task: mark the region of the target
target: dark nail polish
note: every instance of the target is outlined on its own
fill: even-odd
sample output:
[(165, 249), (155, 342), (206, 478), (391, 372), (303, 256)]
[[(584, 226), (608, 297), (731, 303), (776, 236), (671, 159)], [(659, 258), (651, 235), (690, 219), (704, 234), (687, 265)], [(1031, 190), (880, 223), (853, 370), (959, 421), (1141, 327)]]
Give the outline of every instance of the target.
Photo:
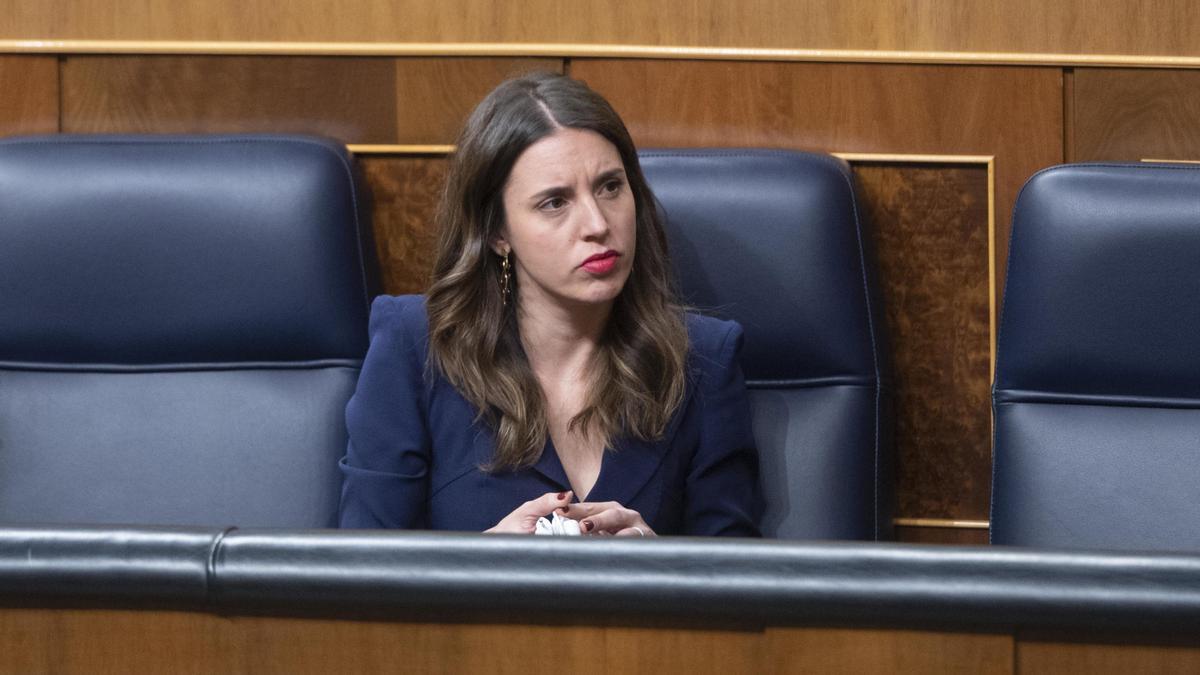
[(566, 499), (568, 493), (564, 492), (560, 492), (557, 496), (558, 500), (562, 500)]
[(591, 520), (585, 520), (580, 524), (584, 532), (589, 532), (593, 529), (594, 525)]

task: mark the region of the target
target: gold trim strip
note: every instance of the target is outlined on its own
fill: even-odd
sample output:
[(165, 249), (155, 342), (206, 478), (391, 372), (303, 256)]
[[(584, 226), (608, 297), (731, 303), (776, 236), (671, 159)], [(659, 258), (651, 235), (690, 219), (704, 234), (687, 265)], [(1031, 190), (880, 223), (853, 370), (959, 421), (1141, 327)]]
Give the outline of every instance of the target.
[(1144, 158), (1138, 161), (1148, 163), (1182, 164), (1200, 164), (1200, 160), (1189, 160), (1167, 159)]
[(989, 313), (989, 382), (994, 382), (996, 363), (997, 322), (997, 297), (995, 227), (995, 157), (991, 155), (952, 155), (834, 152), (830, 154), (850, 162), (966, 164), (981, 164), (986, 166), (987, 172), (988, 247)]
[(961, 520), (945, 519), (923, 518), (893, 518), (893, 525), (897, 526), (908, 527), (942, 528), (953, 529), (982, 529), (987, 530), (990, 526), (990, 522), (986, 520)]
[(767, 48), (633, 45), (576, 43), (462, 43), (223, 41), (146, 41), (136, 40), (12, 39), (0, 41), (0, 53), (55, 54), (166, 54), (378, 56), (478, 56), (724, 60), (887, 63), (1055, 66), (1110, 66), (1160, 68), (1200, 68), (1200, 56), (931, 51)]
[(850, 162), (909, 163), (930, 163), (987, 164), (994, 160), (994, 156), (988, 155), (951, 155), (927, 154), (876, 153), (831, 152), (830, 154)]
[(364, 155), (373, 154), (379, 155), (388, 154), (413, 155), (446, 155), (454, 152), (456, 145), (407, 145), (385, 144), (347, 144), (347, 148), (351, 153)]
[(997, 356), (997, 337), (998, 327), (997, 304), (996, 243), (996, 200), (995, 191), (996, 181), (994, 156), (987, 161), (988, 204), (988, 263), (989, 285), (989, 322), (990, 326), (989, 341), (990, 354), (989, 367), (989, 391), (995, 380), (995, 375)]

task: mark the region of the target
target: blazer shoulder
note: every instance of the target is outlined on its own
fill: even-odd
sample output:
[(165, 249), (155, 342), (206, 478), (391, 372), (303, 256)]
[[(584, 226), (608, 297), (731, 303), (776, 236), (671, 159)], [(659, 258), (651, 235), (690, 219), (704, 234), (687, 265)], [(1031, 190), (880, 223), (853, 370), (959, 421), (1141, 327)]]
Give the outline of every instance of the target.
[(402, 330), (406, 335), (426, 337), (428, 333), (428, 319), (425, 307), (425, 298), (421, 295), (380, 295), (373, 299), (370, 314), (371, 333), (379, 329)]
[(733, 359), (740, 344), (743, 333), (741, 325), (736, 321), (719, 319), (689, 312), (686, 316), (686, 322), (692, 354), (702, 362), (723, 362)]
[(399, 296), (379, 295), (372, 302), (368, 331), (371, 343), (385, 350), (397, 350), (401, 353), (406, 353), (422, 365), (427, 357), (429, 342), (428, 319), (423, 295), (405, 295)]

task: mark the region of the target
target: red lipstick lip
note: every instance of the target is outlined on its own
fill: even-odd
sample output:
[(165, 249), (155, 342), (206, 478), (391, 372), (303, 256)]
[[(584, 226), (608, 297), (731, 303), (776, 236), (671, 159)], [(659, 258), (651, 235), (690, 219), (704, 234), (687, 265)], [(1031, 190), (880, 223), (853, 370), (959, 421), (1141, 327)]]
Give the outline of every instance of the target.
[(596, 254), (589, 257), (582, 262), (580, 266), (586, 265), (589, 263), (614, 257), (618, 257), (620, 254), (612, 250), (608, 250), (601, 253)]

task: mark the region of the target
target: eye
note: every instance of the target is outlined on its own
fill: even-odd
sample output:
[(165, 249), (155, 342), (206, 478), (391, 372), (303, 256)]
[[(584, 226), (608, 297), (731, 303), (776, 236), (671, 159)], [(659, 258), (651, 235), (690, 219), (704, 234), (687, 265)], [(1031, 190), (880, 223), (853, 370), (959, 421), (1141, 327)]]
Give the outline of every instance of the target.
[(605, 182), (601, 187), (601, 194), (608, 196), (614, 196), (620, 192), (624, 185), (624, 181), (618, 178), (614, 178)]
[(566, 205), (566, 201), (562, 197), (554, 196), (547, 199), (538, 204), (537, 209), (541, 211), (551, 212), (556, 211), (562, 208)]

